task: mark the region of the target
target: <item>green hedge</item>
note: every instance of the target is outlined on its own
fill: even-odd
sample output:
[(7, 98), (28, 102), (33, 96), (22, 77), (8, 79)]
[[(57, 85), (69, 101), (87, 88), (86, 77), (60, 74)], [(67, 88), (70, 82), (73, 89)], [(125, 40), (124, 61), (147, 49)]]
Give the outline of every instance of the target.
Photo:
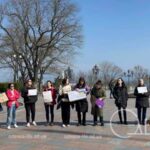
[[(11, 83), (6, 82), (8, 83), (0, 83), (0, 92), (6, 92), (7, 88), (8, 90), (8, 85)], [(14, 83), (15, 87), (15, 89), (19, 90), (20, 91), (21, 90), (23, 86), (22, 83), (16, 82), (18, 83)]]

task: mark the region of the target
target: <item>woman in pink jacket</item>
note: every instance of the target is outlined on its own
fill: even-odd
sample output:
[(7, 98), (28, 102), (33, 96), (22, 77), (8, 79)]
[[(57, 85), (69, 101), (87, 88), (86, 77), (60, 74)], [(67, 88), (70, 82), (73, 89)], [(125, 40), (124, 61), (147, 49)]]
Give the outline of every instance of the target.
[(15, 128), (16, 128), (18, 127), (16, 121), (16, 110), (19, 106), (19, 104), (18, 100), (20, 97), (20, 93), (14, 88), (14, 84), (10, 83), (12, 84), (9, 84), (9, 88), (6, 93), (6, 94), (8, 98), (7, 107), (7, 128), (10, 129), (11, 129), (11, 124), (12, 122)]

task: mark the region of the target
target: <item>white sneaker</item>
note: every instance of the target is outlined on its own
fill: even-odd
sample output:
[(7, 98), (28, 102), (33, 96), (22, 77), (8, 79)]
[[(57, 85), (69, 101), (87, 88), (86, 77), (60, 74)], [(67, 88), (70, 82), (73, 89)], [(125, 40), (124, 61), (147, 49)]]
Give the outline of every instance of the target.
[(31, 123), (35, 126), (37, 126), (36, 122), (34, 121)]
[(7, 129), (10, 130), (11, 128), (11, 126), (8, 126)]
[(67, 126), (64, 124), (61, 126), (64, 128)]
[(18, 125), (16, 124), (13, 125), (15, 126), (13, 127), (18, 128)]
[(67, 127), (70, 127), (70, 124), (68, 124)]
[(28, 124), (25, 126), (30, 127), (30, 123), (26, 123)]

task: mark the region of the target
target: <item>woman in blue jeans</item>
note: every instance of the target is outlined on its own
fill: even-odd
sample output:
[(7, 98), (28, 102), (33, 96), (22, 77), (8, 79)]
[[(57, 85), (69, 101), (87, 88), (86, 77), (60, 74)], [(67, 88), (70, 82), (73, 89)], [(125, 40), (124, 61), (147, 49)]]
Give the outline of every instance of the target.
[(16, 110), (19, 106), (19, 104), (18, 99), (20, 98), (20, 94), (16, 89), (15, 91), (14, 84), (9, 84), (9, 88), (6, 93), (7, 97), (8, 97), (7, 108), (7, 128), (10, 129), (11, 129), (11, 124), (12, 122), (15, 128), (16, 128), (18, 127), (16, 121)]

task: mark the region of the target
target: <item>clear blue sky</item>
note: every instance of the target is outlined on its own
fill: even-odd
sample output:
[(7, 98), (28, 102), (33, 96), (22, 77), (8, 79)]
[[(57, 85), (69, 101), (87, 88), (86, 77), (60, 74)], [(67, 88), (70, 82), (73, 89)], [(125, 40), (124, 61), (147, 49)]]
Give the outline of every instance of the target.
[[(108, 61), (112, 62), (126, 70), (126, 69), (131, 68), (136, 65), (139, 64), (146, 68), (150, 69), (150, 0), (71, 0), (79, 5), (80, 11), (79, 15), (81, 18), (81, 22), (83, 26), (84, 42), (82, 49), (80, 49), (81, 55), (77, 56), (76, 61), (75, 59), (76, 70), (87, 70), (91, 69), (94, 64), (97, 64), (103, 61)], [(2, 76), (7, 73), (3, 71)]]
[(134, 66), (138, 64), (143, 66), (146, 68), (150, 69), (150, 0), (72, 0), (77, 3), (80, 9), (81, 23), (83, 24), (84, 44), (82, 49), (80, 50), (82, 54), (81, 56), (79, 55), (75, 62), (76, 66), (79, 66), (80, 70), (88, 70), (95, 64), (99, 63), (103, 61), (108, 61), (113, 62), (124, 69), (132, 68)]

